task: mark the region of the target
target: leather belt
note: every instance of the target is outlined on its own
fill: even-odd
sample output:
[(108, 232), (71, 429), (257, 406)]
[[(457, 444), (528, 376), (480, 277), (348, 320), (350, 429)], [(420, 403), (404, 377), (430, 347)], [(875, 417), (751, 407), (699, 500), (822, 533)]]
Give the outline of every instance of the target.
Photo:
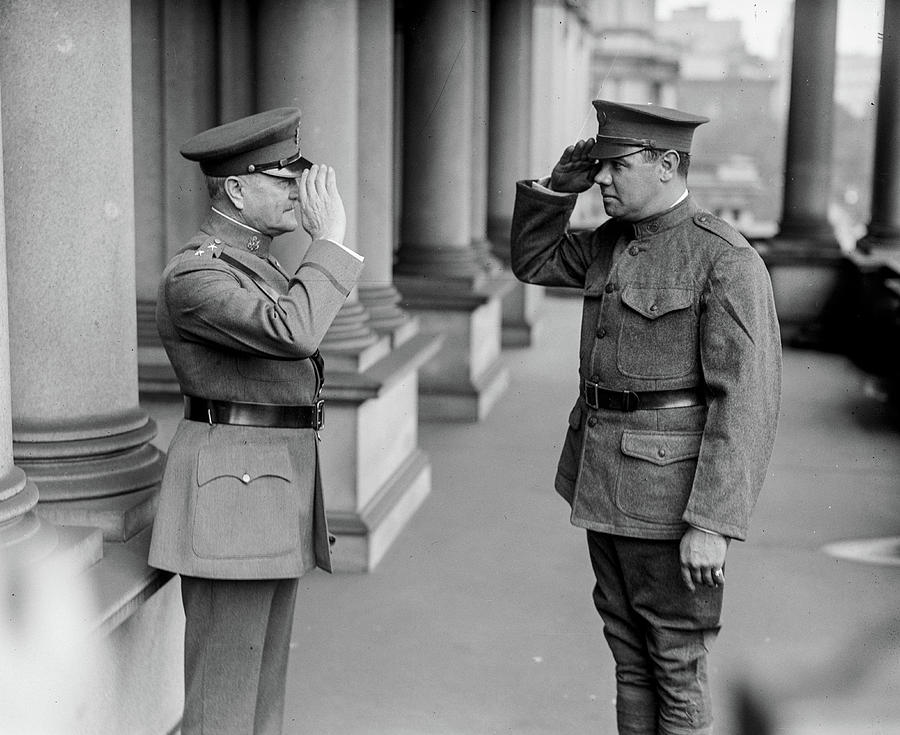
[(703, 393), (695, 388), (653, 391), (642, 391), (638, 392), (626, 390), (617, 391), (605, 389), (590, 381), (582, 380), (581, 395), (585, 402), (590, 408), (614, 410), (628, 412), (639, 410), (649, 410), (687, 407), (705, 404)]
[(272, 428), (308, 428), (318, 431), (324, 425), (324, 400), (322, 399), (311, 405), (284, 405), (241, 402), (207, 399), (184, 395), (184, 418), (194, 421), (200, 421), (209, 423)]

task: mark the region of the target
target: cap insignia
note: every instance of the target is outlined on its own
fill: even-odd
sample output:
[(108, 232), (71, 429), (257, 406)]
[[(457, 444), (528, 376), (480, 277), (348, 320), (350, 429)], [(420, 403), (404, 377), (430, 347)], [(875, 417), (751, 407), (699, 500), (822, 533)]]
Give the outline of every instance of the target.
[(608, 120), (608, 116), (606, 112), (602, 110), (597, 112), (598, 123), (598, 127), (603, 127), (607, 124)]
[(256, 235), (251, 235), (247, 242), (246, 246), (249, 251), (254, 252), (259, 249), (260, 243), (260, 238)]

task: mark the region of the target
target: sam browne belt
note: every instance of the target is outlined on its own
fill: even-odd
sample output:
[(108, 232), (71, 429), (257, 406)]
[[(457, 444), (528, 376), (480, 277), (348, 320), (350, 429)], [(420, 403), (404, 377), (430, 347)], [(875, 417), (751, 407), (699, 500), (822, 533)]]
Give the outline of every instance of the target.
[(230, 401), (207, 399), (184, 395), (184, 419), (209, 423), (272, 428), (308, 428), (318, 431), (324, 425), (324, 400), (320, 399), (313, 405), (281, 405)]
[(652, 391), (631, 391), (627, 390), (615, 391), (602, 388), (597, 384), (587, 380), (583, 380), (581, 386), (581, 395), (586, 404), (592, 409), (604, 409), (628, 412), (639, 410), (650, 410), (687, 407), (706, 404), (701, 390), (694, 388)]

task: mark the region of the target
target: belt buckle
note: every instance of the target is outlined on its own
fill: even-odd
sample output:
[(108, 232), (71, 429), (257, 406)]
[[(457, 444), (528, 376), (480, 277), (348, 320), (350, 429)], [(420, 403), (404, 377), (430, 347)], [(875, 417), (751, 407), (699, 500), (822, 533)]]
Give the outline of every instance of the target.
[(324, 423), (324, 407), (325, 403), (324, 399), (320, 399), (315, 402), (314, 428), (317, 431), (323, 427)]
[[(599, 403), (599, 399), (598, 384), (586, 380), (584, 381), (585, 389), (584, 400), (590, 408), (597, 410), (600, 408)], [(588, 391), (588, 387), (593, 388), (593, 402), (591, 401), (589, 392)]]

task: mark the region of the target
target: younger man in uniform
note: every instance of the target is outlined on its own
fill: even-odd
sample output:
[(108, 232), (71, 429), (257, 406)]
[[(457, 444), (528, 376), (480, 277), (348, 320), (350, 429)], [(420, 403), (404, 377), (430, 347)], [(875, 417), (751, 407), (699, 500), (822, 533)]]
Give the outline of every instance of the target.
[[(596, 582), (593, 596), (616, 664), (618, 728), (623, 735), (709, 735), (712, 717), (707, 678), (707, 652), (719, 629), (728, 541), (746, 538), (750, 515), (766, 475), (775, 435), (781, 384), (780, 336), (769, 277), (761, 258), (731, 226), (698, 206), (687, 190), (686, 181), (693, 130), (708, 119), (668, 108), (596, 100), (598, 135), (567, 148), (547, 180), (518, 182), (511, 236), (512, 267), (517, 277), (527, 283), (578, 288), (584, 293), (578, 388), (554, 487), (571, 505), (571, 523), (585, 529)], [(579, 194), (598, 184), (609, 220), (593, 231), (570, 231), (567, 224)]]

